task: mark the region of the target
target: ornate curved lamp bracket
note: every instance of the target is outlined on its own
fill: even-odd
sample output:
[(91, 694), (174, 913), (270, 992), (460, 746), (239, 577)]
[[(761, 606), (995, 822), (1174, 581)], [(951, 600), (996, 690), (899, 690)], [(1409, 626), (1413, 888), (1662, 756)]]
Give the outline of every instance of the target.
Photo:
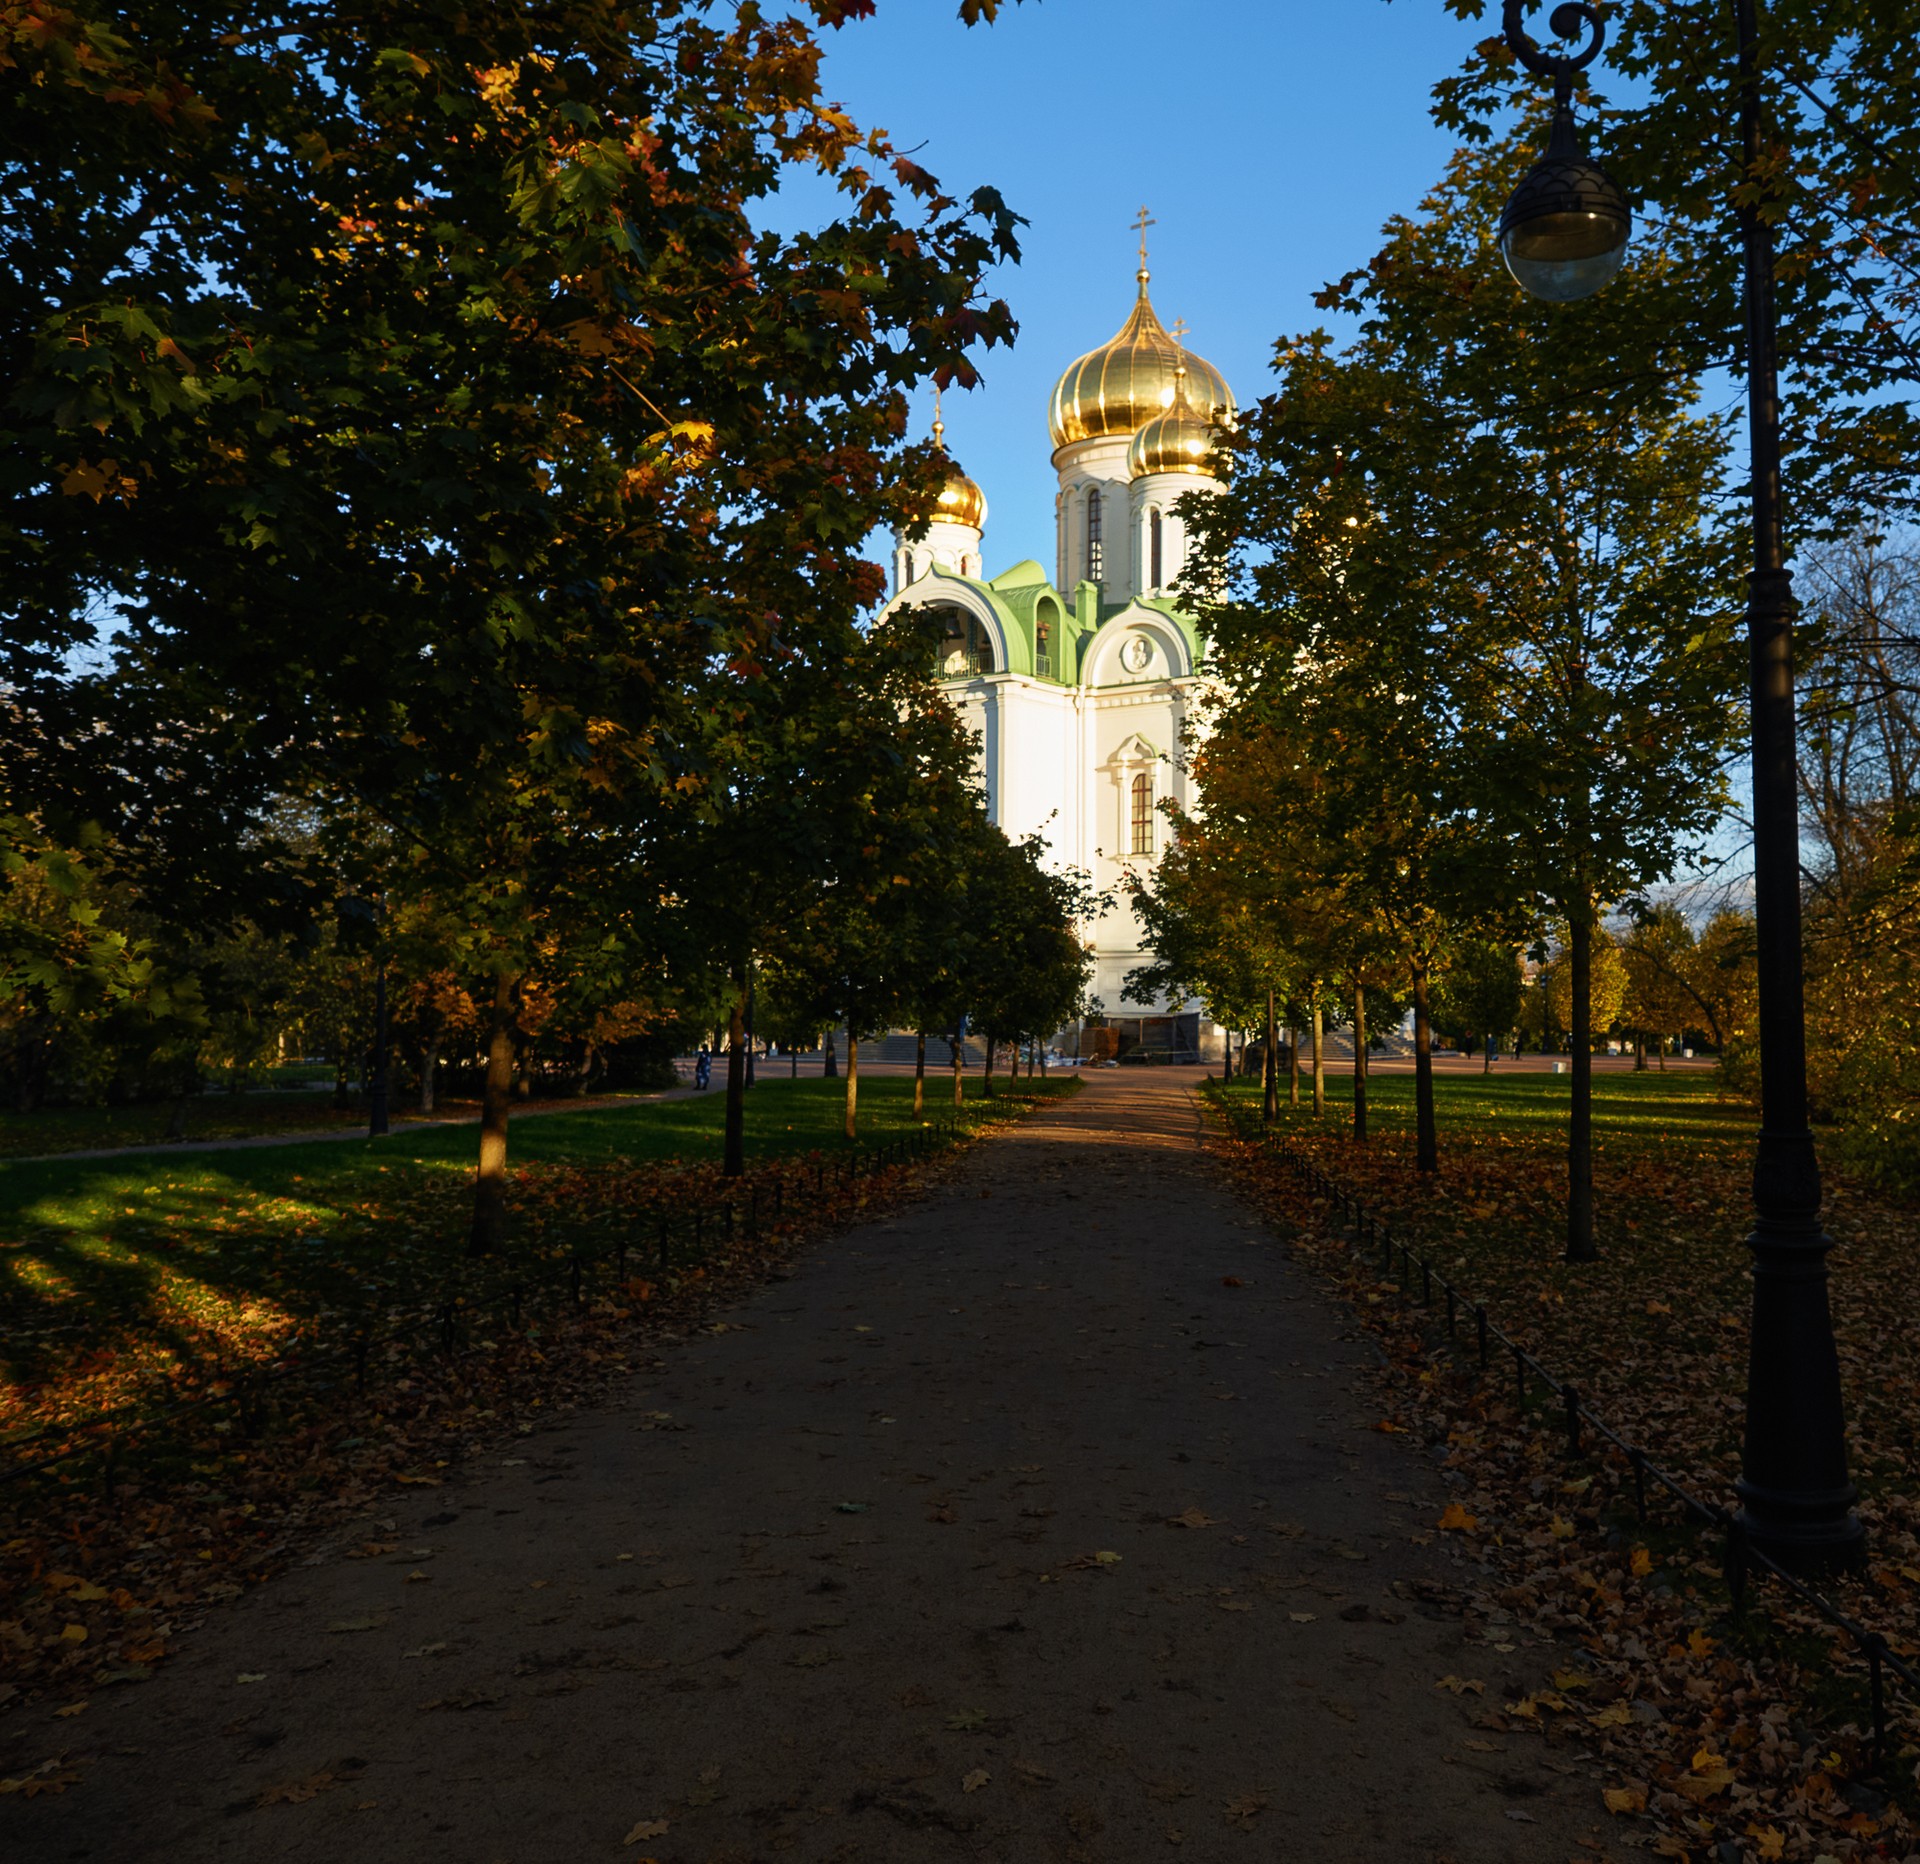
[(1504, 38), (1522, 65), (1534, 74), (1552, 78), (1557, 108), (1570, 104), (1574, 75), (1595, 60), (1604, 46), (1606, 29), (1599, 7), (1584, 0), (1564, 0), (1550, 15), (1549, 28), (1556, 37), (1568, 38), (1584, 28), (1591, 33), (1591, 42), (1576, 55), (1546, 52), (1525, 32), (1522, 21), (1525, 0), (1504, 0), (1503, 19)]

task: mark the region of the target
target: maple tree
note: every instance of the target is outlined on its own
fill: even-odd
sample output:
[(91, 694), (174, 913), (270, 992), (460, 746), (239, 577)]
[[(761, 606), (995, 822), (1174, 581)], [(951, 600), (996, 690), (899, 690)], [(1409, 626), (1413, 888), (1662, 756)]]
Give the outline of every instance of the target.
[[(1496, 263), (1490, 243), (1518, 147), (1460, 150), (1417, 217), (1392, 220), (1375, 257), (1322, 293), (1321, 304), (1356, 316), (1361, 333), (1340, 353), (1317, 331), (1280, 346), (1281, 389), (1252, 409), (1222, 456), (1232, 475), (1226, 494), (1190, 519), (1206, 538), (1206, 574), (1222, 593), (1207, 619), (1242, 702), (1293, 707), (1305, 738), (1329, 747), (1327, 854), (1363, 909), (1380, 915), (1409, 963), (1423, 1091), (1418, 1167), (1434, 1169), (1426, 980), (1453, 940), (1472, 927), (1518, 933), (1554, 914), (1567, 921), (1573, 1021), (1589, 1023), (1590, 948), (1606, 906), (1668, 876), (1721, 817), (1723, 759), (1738, 733), (1739, 658), (1734, 648), (1736, 537), (1716, 510), (1726, 442), (1722, 424), (1699, 413), (1697, 369), (1675, 324), (1696, 256), (1681, 230), (1660, 231), (1616, 286), (1575, 317), (1524, 297)], [(1577, 1042), (1568, 1141), (1568, 1253), (1581, 1259), (1593, 1249), (1588, 1049)], [(1618, 356), (1639, 370), (1632, 395), (1615, 392)]]
[[(990, 189), (964, 203), (824, 99), (813, 32), (863, 10), (825, 1), (796, 16), (582, 0), (539, 15), (499, 5), (442, 17), (179, 5), (129, 22), (86, 5), (9, 16), (7, 54), (22, 103), (7, 161), (15, 200), (0, 320), (14, 358), (6, 673), (32, 726), (35, 775), (76, 814), (125, 801), (99, 748), (189, 744), (242, 814), (272, 790), (372, 817), (429, 865), (433, 889), (469, 930), (490, 1029), (475, 1248), (499, 1240), (515, 999), (557, 916), (621, 916), (621, 881), (654, 852), (656, 813), (682, 789), (725, 780), (701, 762), (708, 689), (777, 682), (781, 640), (830, 657), (879, 586), (858, 545), (938, 472), (930, 448), (904, 449), (905, 387), (930, 375), (970, 382), (972, 348), (1012, 334), (1006, 307), (978, 300), (981, 271), (1013, 250), (1013, 219)], [(756, 207), (801, 167), (831, 176), (842, 210), (829, 225), (783, 238), (756, 225)], [(113, 833), (149, 878), (196, 864), (212, 842), (121, 811)], [(105, 676), (74, 669), (103, 601), (119, 622)]]

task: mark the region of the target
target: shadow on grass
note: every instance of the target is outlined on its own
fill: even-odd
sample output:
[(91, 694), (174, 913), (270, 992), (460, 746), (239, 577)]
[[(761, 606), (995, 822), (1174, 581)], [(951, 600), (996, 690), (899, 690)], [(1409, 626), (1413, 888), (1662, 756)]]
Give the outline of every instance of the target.
[[(93, 1411), (157, 1384), (190, 1383), (214, 1366), (268, 1351), (296, 1325), (326, 1315), (350, 1315), (422, 1299), (460, 1266), (477, 1132), (470, 1127), (404, 1130), (379, 1141), (341, 1141), (206, 1153), (170, 1153), (118, 1159), (0, 1163), (0, 1374), (0, 1423), (71, 1400)], [(709, 1164), (721, 1157), (725, 1101), (718, 1091), (700, 1097), (521, 1119), (510, 1130), (510, 1168), (535, 1176), (567, 1175), (567, 1197), (525, 1200), (512, 1251), (535, 1259), (570, 1244), (609, 1240), (620, 1211), (595, 1202), (593, 1176), (604, 1168)], [(745, 1148), (750, 1161), (844, 1151), (842, 1082), (762, 1080), (749, 1097)], [(946, 1081), (929, 1078), (925, 1123), (913, 1119), (910, 1080), (885, 1076), (861, 1082), (859, 1146), (875, 1145), (955, 1116)], [(983, 1105), (972, 1080), (959, 1118), (968, 1124), (1007, 1105), (1004, 1097)], [(1033, 1082), (1034, 1096), (1072, 1093), (1077, 1081)]]

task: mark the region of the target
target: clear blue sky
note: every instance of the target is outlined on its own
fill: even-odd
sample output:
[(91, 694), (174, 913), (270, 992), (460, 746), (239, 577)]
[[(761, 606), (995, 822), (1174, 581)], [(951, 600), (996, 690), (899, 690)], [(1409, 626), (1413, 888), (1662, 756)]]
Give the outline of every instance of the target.
[[(1031, 555), (1052, 570), (1054, 486), (1044, 414), (1054, 380), (1075, 356), (1107, 340), (1124, 320), (1134, 291), (1134, 214), (1144, 201), (1159, 223), (1150, 230), (1153, 301), (1166, 323), (1185, 316), (1193, 346), (1223, 371), (1243, 403), (1267, 391), (1273, 341), (1319, 322), (1312, 293), (1369, 255), (1384, 218), (1411, 209), (1439, 175), (1451, 144), (1428, 119), (1429, 91), (1490, 28), (1453, 20), (1435, 0), (1023, 0), (991, 27), (963, 28), (953, 0), (882, 0), (878, 17), (827, 35), (826, 89), (864, 126), (881, 125), (956, 195), (992, 184), (1026, 220), (1022, 261), (991, 280), (1022, 325), (1016, 346), (986, 356), (984, 388), (947, 398), (948, 445), (985, 490), (990, 508), (984, 552), (989, 574)], [(784, 197), (780, 219), (830, 212), (827, 200), (805, 187)]]

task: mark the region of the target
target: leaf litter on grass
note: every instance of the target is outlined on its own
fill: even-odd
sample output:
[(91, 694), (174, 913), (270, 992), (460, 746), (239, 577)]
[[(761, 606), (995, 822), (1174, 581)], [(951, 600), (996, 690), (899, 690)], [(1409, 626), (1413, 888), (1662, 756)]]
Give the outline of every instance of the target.
[[(1471, 1573), (1455, 1602), (1472, 1632), (1507, 1648), (1522, 1628), (1580, 1646), (1578, 1677), (1487, 1714), (1489, 1732), (1526, 1728), (1601, 1756), (1607, 1768), (1605, 1809), (1625, 1820), (1649, 1819), (1661, 1855), (1709, 1860), (1723, 1855), (1902, 1859), (1920, 1850), (1920, 1725), (1896, 1696), (1889, 1766), (1871, 1778), (1863, 1663), (1848, 1638), (1778, 1588), (1759, 1588), (1744, 1622), (1734, 1620), (1716, 1546), (1662, 1515), (1637, 1523), (1630, 1468), (1595, 1451), (1571, 1466), (1557, 1406), (1517, 1411), (1509, 1378), (1474, 1384), (1469, 1363), (1446, 1356), (1444, 1315), (1405, 1299), (1259, 1146), (1229, 1140), (1226, 1156), (1249, 1197), (1287, 1222), (1296, 1256), (1339, 1283), (1388, 1352), (1387, 1384), (1409, 1439), (1431, 1446), (1455, 1492), (1439, 1523)], [(1564, 1133), (1552, 1120), (1449, 1129), (1443, 1100), (1441, 1176), (1419, 1184), (1407, 1134), (1386, 1130), (1358, 1147), (1330, 1123), (1283, 1119), (1284, 1138), (1435, 1261), (1618, 1432), (1703, 1497), (1727, 1497), (1738, 1470), (1743, 1411), (1750, 1116), (1738, 1106), (1603, 1131), (1595, 1165), (1601, 1261), (1572, 1267), (1561, 1258)], [(1850, 1411), (1849, 1447), (1871, 1541), (1871, 1572), (1860, 1582), (1826, 1582), (1839, 1603), (1911, 1658), (1920, 1596), (1920, 1530), (1914, 1440), (1920, 1294), (1910, 1269), (1920, 1238), (1915, 1216), (1842, 1181), (1830, 1186), (1834, 1315)]]
[[(583, 1301), (527, 1310), (520, 1333), (499, 1326), (455, 1356), (378, 1350), (364, 1397), (337, 1377), (276, 1383), (264, 1429), (249, 1439), (225, 1416), (202, 1410), (119, 1468), (111, 1497), (85, 1457), (12, 1486), (0, 1536), (0, 1715), (44, 1699), (144, 1681), (198, 1615), (285, 1567), (297, 1546), (325, 1525), (360, 1516), (394, 1486), (434, 1484), (450, 1462), (512, 1436), (519, 1424), (592, 1399), (660, 1348), (711, 1324), (719, 1307), (784, 1269), (801, 1245), (907, 1199), (958, 1155), (951, 1151), (881, 1168), (850, 1186), (816, 1185), (810, 1158), (776, 1159), (754, 1173), (764, 1198), (776, 1173), (784, 1177), (780, 1220), (721, 1244), (700, 1264), (663, 1270), (642, 1286), (591, 1284)], [(744, 1197), (743, 1181), (722, 1185), (716, 1166), (572, 1165), (522, 1168), (515, 1187), (521, 1225), (510, 1266), (518, 1273), (541, 1260), (545, 1226), (590, 1210), (644, 1238), (668, 1201)], [(148, 1382), (152, 1362), (102, 1346), (46, 1385), (15, 1394), (16, 1411), (53, 1424), (72, 1413), (76, 1388), (96, 1399), (120, 1377), (146, 1397), (223, 1396), (235, 1382), (208, 1353), (180, 1355), (164, 1379)], [(222, 1355), (288, 1355), (286, 1315), (272, 1328), (218, 1342)], [(465, 1188), (457, 1184), (432, 1191), (442, 1238), (461, 1235)], [(25, 1776), (18, 1792), (55, 1791), (56, 1770)], [(1027, 1111), (1009, 1099), (995, 1109), (997, 1123)]]

